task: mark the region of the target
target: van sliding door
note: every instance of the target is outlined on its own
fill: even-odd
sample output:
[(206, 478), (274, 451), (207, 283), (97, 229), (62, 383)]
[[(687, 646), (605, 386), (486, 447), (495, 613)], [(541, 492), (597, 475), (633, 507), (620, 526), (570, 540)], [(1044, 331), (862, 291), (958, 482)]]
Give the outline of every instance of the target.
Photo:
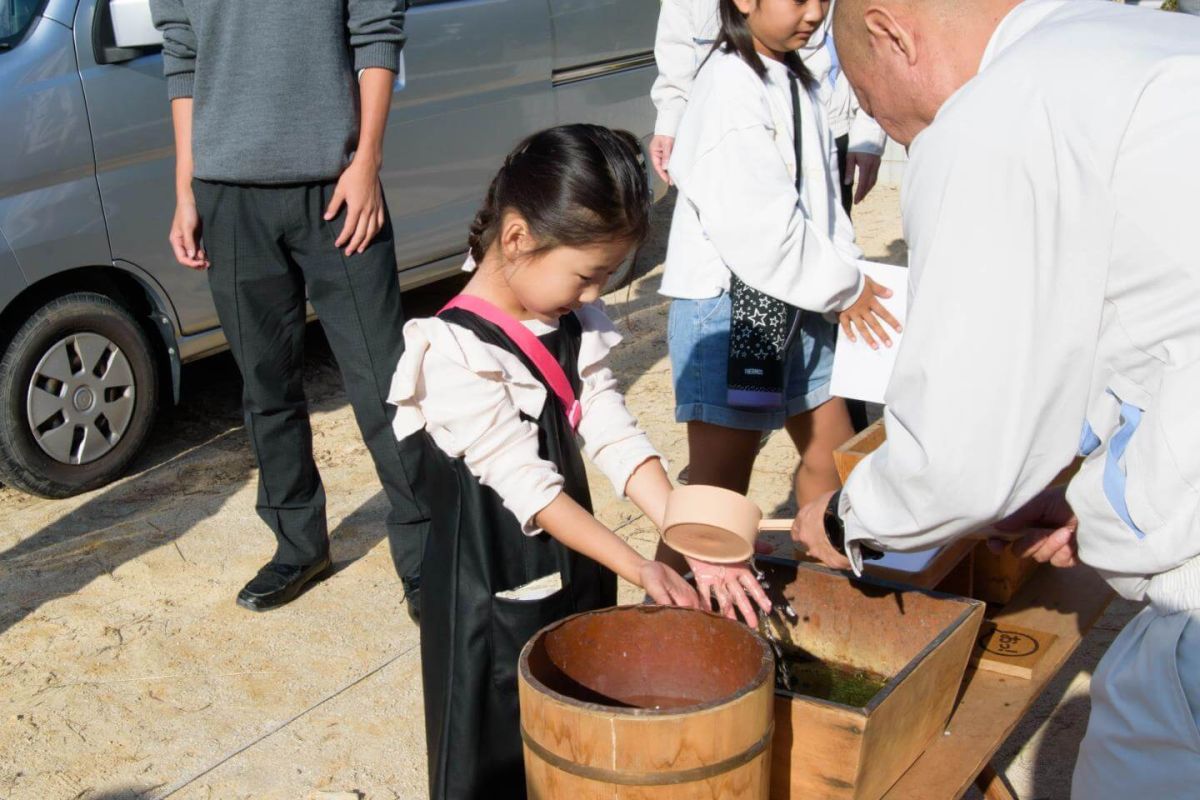
[(394, 225), (401, 269), (465, 251), (468, 228), (492, 178), (510, 149), (522, 138), (555, 122), (550, 80), (552, 49), (546, 0), (414, 0), (406, 17), (405, 85), (394, 95), (387, 133), (382, 177)]
[(654, 111), (648, 95), (656, 73), (653, 52), (656, 27), (660, 4), (654, 0), (545, 0), (549, 5), (554, 41), (554, 79), (556, 108), (559, 123), (590, 122), (628, 130), (645, 141), (653, 129)]

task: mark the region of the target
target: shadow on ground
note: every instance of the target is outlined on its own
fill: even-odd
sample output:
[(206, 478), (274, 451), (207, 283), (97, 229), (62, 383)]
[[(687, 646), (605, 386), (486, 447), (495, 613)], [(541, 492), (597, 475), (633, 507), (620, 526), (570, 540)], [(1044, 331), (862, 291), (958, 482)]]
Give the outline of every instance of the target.
[[(203, 521), (215, 515), (252, 479), (256, 464), (242, 427), (241, 380), (231, 355), (224, 353), (186, 366), (180, 406), (164, 409), (147, 446), (126, 478), (90, 495), (81, 505), (0, 553), (0, 634), (46, 603), (73, 594), (97, 578), (154, 549), (178, 540)], [(381, 491), (332, 530), (334, 569), (339, 572), (370, 551), (385, 534), (386, 501)], [(310, 325), (306, 339), (305, 386), (311, 412), (329, 412), (347, 405), (340, 374), (320, 326)], [(405, 294), (405, 302), (413, 315), (434, 313), (457, 289), (462, 281), (455, 278)], [(247, 535), (271, 538), (268, 528), (256, 522)], [(181, 496), (187, 498), (185, 512), (179, 513)], [(170, 523), (158, 523), (170, 511)]]

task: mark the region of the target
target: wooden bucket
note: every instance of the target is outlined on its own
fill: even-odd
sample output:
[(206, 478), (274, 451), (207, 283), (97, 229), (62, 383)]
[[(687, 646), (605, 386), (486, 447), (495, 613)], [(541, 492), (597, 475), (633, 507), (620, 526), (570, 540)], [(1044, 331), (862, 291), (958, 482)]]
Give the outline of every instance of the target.
[(519, 665), (519, 697), (529, 800), (688, 800), (692, 798), (764, 800), (768, 797), (774, 701), (773, 657), (767, 644), (746, 626), (710, 613), (674, 608), (635, 606), (579, 614), (543, 629), (522, 650)]

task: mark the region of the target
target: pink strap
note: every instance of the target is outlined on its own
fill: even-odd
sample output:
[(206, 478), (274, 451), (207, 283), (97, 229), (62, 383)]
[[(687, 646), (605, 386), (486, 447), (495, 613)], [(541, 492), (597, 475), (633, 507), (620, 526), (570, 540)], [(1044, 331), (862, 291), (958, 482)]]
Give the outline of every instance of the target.
[(572, 430), (577, 428), (582, 415), (580, 404), (562, 367), (536, 335), (519, 321), (487, 301), (476, 296), (460, 294), (450, 300), (440, 311), (459, 308), (474, 314), (499, 327), (533, 363), (561, 403)]

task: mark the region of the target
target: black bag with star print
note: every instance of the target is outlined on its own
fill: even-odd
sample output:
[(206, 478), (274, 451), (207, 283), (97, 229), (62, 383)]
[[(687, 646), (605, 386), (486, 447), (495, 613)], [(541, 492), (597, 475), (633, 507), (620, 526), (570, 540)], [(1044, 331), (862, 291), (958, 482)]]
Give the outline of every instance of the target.
[(763, 410), (779, 409), (785, 406), (784, 387), (788, 351), (799, 325), (801, 313), (799, 309), (749, 287), (735, 275), (730, 276), (731, 313), (727, 381), (727, 403), (733, 407)]
[[(784, 387), (788, 352), (800, 324), (801, 310), (751, 288), (731, 273), (730, 280), (731, 314), (727, 385), (727, 403), (732, 407), (763, 410), (779, 409), (785, 406)], [(801, 188), (803, 153), (799, 78), (794, 73), (789, 81), (793, 115), (793, 134), (796, 168), (795, 179), (798, 196)]]

